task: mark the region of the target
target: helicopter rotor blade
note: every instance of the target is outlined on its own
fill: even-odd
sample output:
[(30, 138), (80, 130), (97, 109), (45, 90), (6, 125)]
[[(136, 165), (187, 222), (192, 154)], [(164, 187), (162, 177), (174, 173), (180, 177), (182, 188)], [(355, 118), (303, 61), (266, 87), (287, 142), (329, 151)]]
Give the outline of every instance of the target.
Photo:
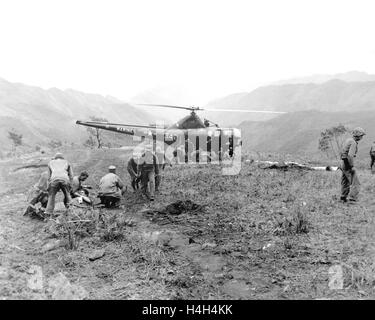
[(135, 105), (150, 106), (163, 107), (170, 108), (183, 109), (188, 110), (192, 111), (190, 110), (195, 110), (195, 108), (191, 107), (186, 107), (170, 105), (160, 104), (145, 104), (141, 103), (143, 104), (137, 104)]
[(210, 109), (204, 108), (206, 109), (200, 109), (205, 111), (222, 112), (236, 112), (253, 113), (259, 113), (276, 114), (284, 114), (288, 112), (279, 111), (275, 111), (259, 110), (255, 110), (237, 109), (214, 109), (208, 108)]

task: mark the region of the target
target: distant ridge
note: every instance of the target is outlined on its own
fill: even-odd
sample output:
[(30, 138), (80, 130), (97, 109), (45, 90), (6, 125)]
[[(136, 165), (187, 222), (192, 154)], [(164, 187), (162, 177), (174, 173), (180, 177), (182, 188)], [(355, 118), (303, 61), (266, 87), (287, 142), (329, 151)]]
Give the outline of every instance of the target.
[[(12, 83), (0, 78), (0, 142), (4, 150), (11, 149), (11, 143), (8, 138), (8, 131), (14, 128), (18, 132), (24, 135), (24, 144), (32, 148), (37, 144), (44, 145), (54, 138), (63, 142), (82, 144), (87, 138), (86, 129), (75, 124), (76, 119), (84, 120), (94, 116), (108, 119), (106, 120), (134, 124), (142, 124), (153, 122), (153, 117), (149, 114), (117, 99), (109, 96), (105, 97), (98, 94), (86, 93), (71, 89), (63, 90), (52, 88), (47, 90), (34, 86), (30, 86), (19, 83)], [(116, 139), (124, 136), (116, 135)]]
[[(284, 111), (291, 112), (311, 110), (316, 110), (330, 112), (335, 112), (346, 111), (350, 112), (361, 111), (375, 111), (375, 75), (369, 75), (365, 73), (357, 72), (350, 72), (331, 76), (316, 76), (283, 81), (278, 84), (274, 84), (260, 87), (248, 93), (236, 93), (210, 102), (206, 107), (221, 109), (233, 108), (238, 109)], [(219, 121), (220, 118), (225, 119), (226, 125), (236, 125), (245, 120), (252, 121), (272, 119), (271, 115), (266, 118), (255, 115), (233, 114), (226, 115), (218, 113), (213, 120)]]

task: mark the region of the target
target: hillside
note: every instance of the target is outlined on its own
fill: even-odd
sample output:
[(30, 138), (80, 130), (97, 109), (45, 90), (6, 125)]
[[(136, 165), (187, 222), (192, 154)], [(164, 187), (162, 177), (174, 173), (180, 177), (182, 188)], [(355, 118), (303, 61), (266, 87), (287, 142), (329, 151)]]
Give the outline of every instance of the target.
[[(351, 112), (367, 110), (375, 110), (375, 81), (368, 81), (348, 82), (341, 80), (334, 79), (323, 83), (306, 83), (275, 85), (260, 87), (247, 94), (241, 93), (232, 95), (210, 102), (207, 107), (221, 109), (227, 108), (238, 109), (260, 110), (283, 111), (292, 112), (310, 110), (316, 110), (330, 112), (346, 111)], [(243, 121), (252, 121), (267, 120), (273, 117), (271, 116), (264, 117), (263, 115), (253, 114), (235, 113), (227, 115), (219, 112), (212, 117), (216, 119), (224, 118), (226, 124), (235, 125)]]
[(132, 124), (142, 124), (154, 122), (150, 114), (135, 108), (112, 97), (104, 97), (100, 95), (85, 93), (69, 89), (64, 91), (54, 88), (46, 90), (40, 88), (17, 83), (11, 83), (0, 78), (0, 142), (4, 150), (10, 149), (11, 145), (7, 135), (9, 130), (14, 129), (23, 135), (25, 144), (30, 147), (34, 147), (37, 144), (47, 144), (51, 139), (55, 139), (70, 143), (74, 142), (79, 144), (87, 139), (86, 129), (74, 124), (77, 119), (85, 120), (93, 116), (104, 118), (110, 121), (122, 122)]
[(318, 145), (318, 141), (320, 137), (320, 132), (327, 128), (341, 124), (351, 128), (359, 126), (364, 128), (367, 134), (361, 142), (358, 156), (361, 158), (366, 158), (372, 142), (375, 138), (375, 111), (367, 112), (357, 112), (353, 113), (345, 112), (335, 112), (303, 111), (293, 113), (285, 114), (265, 122), (243, 122), (240, 126), (242, 134), (243, 145), (244, 151), (251, 151), (279, 153), (288, 153), (292, 154), (303, 153), (314, 155), (319, 155)]
[(364, 82), (375, 81), (375, 75), (369, 74), (365, 72), (353, 71), (348, 72), (335, 74), (334, 75), (324, 74), (318, 74), (310, 76), (305, 77), (293, 78), (274, 82), (271, 84), (278, 85), (290, 84), (307, 83), (316, 83), (314, 84), (323, 83), (332, 80), (337, 79), (335, 80), (340, 80), (348, 82)]

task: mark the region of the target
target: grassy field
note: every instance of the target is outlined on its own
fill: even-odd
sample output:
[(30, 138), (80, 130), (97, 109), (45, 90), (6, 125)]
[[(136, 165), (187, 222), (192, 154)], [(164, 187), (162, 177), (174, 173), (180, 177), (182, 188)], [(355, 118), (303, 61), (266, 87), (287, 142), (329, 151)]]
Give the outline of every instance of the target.
[[(61, 272), (74, 284), (81, 286), (87, 293), (86, 297), (93, 299), (369, 299), (375, 298), (374, 230), (374, 177), (366, 168), (359, 171), (362, 186), (360, 202), (352, 206), (338, 202), (340, 172), (326, 172), (291, 170), (287, 171), (259, 169), (255, 164), (243, 163), (241, 173), (236, 176), (222, 176), (220, 167), (203, 165), (178, 165), (164, 170), (161, 189), (153, 203), (143, 200), (139, 194), (132, 192), (126, 168), (129, 151), (111, 150), (77, 150), (64, 152), (71, 162), (75, 173), (86, 170), (91, 174), (87, 182), (95, 188), (100, 177), (106, 173), (109, 164), (118, 166), (118, 173), (128, 187), (121, 209), (105, 211), (106, 223), (102, 223), (99, 231), (76, 235), (76, 248), (62, 247), (47, 251), (42, 249), (55, 238), (64, 237), (63, 233), (56, 232), (53, 222), (43, 222), (22, 216), (28, 191), (45, 168), (13, 170), (24, 165), (48, 162), (47, 158), (32, 157), (1, 162), (0, 207), (0, 297), (4, 299), (50, 299), (54, 297), (48, 285), (49, 280)], [(164, 207), (179, 200), (190, 200), (203, 207), (198, 210), (189, 210), (177, 215), (167, 214)], [(329, 285), (329, 269), (334, 266), (341, 266), (343, 273), (343, 288), (334, 290)], [(40, 266), (43, 273), (43, 284), (37, 291), (28, 285), (31, 275), (30, 266)], [(93, 262), (88, 257), (97, 249), (105, 249), (105, 255)], [(92, 217), (97, 212), (86, 212), (86, 219)], [(85, 217), (84, 210), (76, 209), (81, 218)], [(63, 213), (63, 207), (59, 203), (56, 212)]]

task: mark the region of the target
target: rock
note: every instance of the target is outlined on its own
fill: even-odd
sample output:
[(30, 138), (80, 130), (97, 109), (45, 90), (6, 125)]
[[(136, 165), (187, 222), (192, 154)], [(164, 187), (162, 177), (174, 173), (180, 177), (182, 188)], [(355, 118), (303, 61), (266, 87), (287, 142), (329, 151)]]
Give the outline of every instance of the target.
[(9, 271), (8, 269), (4, 267), (0, 267), (0, 280), (8, 280), (10, 277)]
[(207, 243), (205, 243), (202, 245), (202, 249), (209, 248), (214, 248), (218, 245), (215, 243), (206, 242)]
[(193, 238), (189, 238), (189, 244), (195, 243), (194, 239)]
[(329, 276), (329, 283), (328, 285), (331, 290), (339, 290), (343, 289), (344, 280), (343, 277), (343, 271), (341, 266), (339, 265), (335, 265), (330, 267), (328, 272)]
[(44, 245), (41, 250), (43, 254), (47, 252), (63, 246), (66, 246), (68, 243), (68, 241), (64, 239), (62, 240), (57, 240), (51, 241)]
[(177, 249), (179, 248), (183, 248), (189, 245), (189, 241), (188, 238), (184, 238), (176, 235), (173, 235), (173, 238), (169, 241), (168, 245), (173, 248)]
[(152, 242), (157, 245), (164, 246), (168, 245), (172, 238), (172, 233), (169, 231), (156, 231), (152, 232), (145, 232), (143, 235), (144, 239), (145, 239)]
[(86, 290), (82, 286), (71, 284), (64, 274), (59, 273), (49, 280), (49, 288), (48, 290), (52, 296), (52, 300), (79, 300), (88, 299), (89, 296)]
[(27, 272), (28, 273), (33, 275), (28, 279), (27, 285), (28, 287), (29, 288), (34, 291), (42, 291), (43, 289), (43, 274), (42, 269), (41, 267), (36, 265), (32, 265)]
[(94, 250), (89, 256), (89, 259), (90, 261), (94, 261), (101, 258), (105, 255), (105, 249)]
[(265, 250), (273, 246), (273, 243), (269, 243), (261, 248), (263, 249), (261, 250)]

